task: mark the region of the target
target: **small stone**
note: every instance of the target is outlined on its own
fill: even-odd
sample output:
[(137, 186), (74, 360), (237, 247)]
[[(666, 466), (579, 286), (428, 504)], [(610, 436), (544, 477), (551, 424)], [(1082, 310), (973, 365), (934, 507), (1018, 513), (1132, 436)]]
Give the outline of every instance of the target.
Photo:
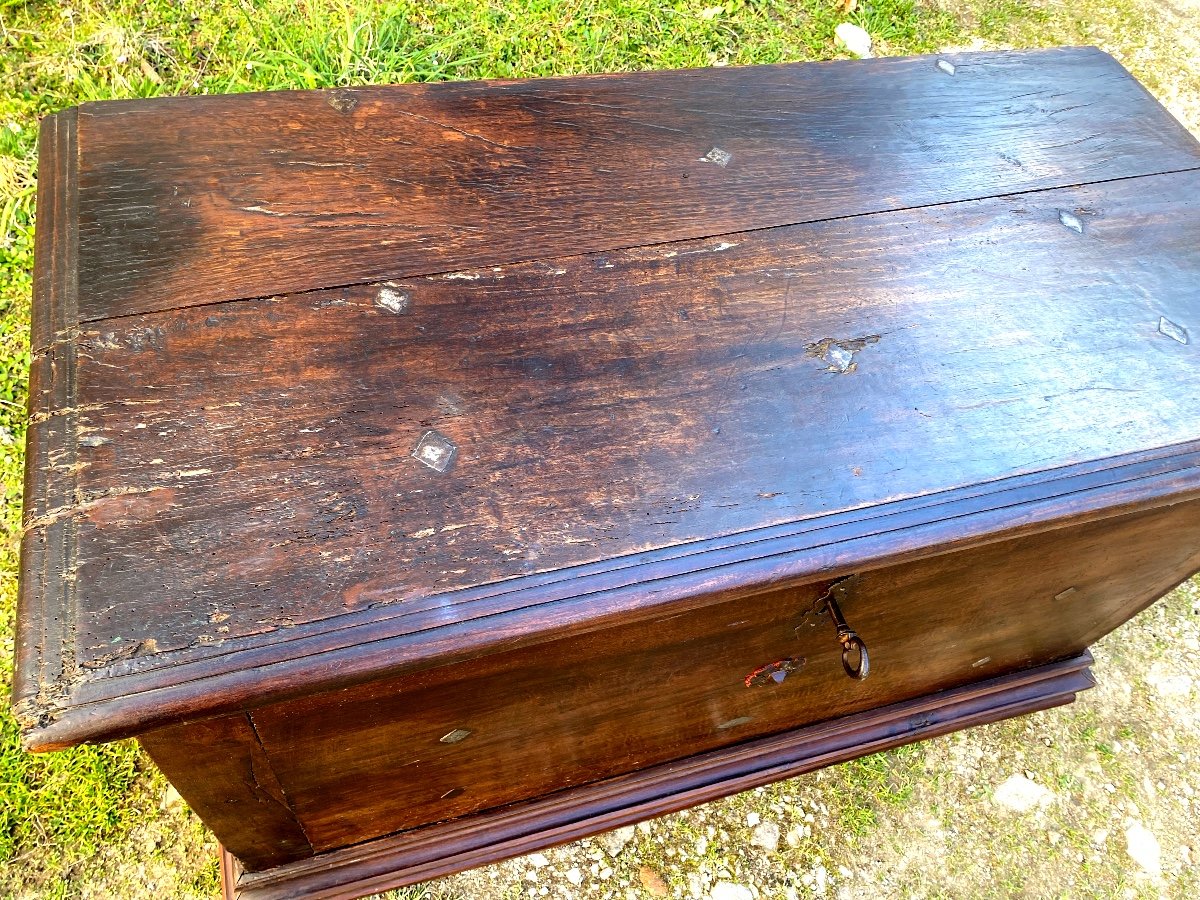
[(611, 868), (606, 866), (600, 869), (598, 876), (601, 880), (609, 880), (613, 875), (615, 871)]
[(828, 872), (824, 865), (818, 864), (813, 871), (814, 881), (813, 886), (813, 890), (816, 895), (821, 896), (825, 894), (828, 884)]
[(183, 799), (173, 785), (168, 784), (163, 794), (161, 805), (162, 809), (170, 811), (180, 808), (183, 804)]
[(599, 836), (597, 840), (605, 851), (612, 857), (616, 858), (635, 836), (636, 832), (635, 826), (626, 826)]
[(647, 835), (651, 835), (653, 830), (651, 822), (639, 822), (636, 826), (636, 831), (637, 831)]
[(749, 888), (740, 884), (723, 881), (713, 886), (709, 894), (709, 900), (754, 900), (753, 895)]
[(804, 838), (803, 831), (799, 828), (794, 827), (788, 831), (785, 837), (786, 842), (789, 847), (794, 848), (798, 847)]
[(770, 822), (765, 822), (754, 828), (751, 838), (751, 844), (773, 853), (778, 849), (781, 835), (779, 826)]
[(1159, 662), (1155, 662), (1145, 677), (1146, 682), (1161, 699), (1169, 699), (1186, 698), (1191, 693), (1194, 684), (1192, 678), (1185, 674), (1173, 672), (1170, 668)]
[(872, 54), (872, 40), (869, 34), (862, 28), (851, 23), (845, 22), (838, 25), (835, 29), (835, 35), (837, 39), (852, 55), (862, 58), (870, 58)]
[(537, 868), (542, 868), (550, 864), (548, 859), (543, 853), (536, 853), (529, 856), (528, 859), (531, 864)]
[(709, 844), (707, 837), (702, 836), (695, 842), (694, 851), (697, 856), (703, 856), (707, 851)]
[(756, 812), (750, 812), (746, 817), (746, 825), (753, 828), (759, 824), (761, 820), (760, 814)]
[(1055, 799), (1053, 793), (1046, 788), (1021, 775), (1017, 774), (1010, 777), (998, 787), (993, 797), (994, 802), (998, 805), (1015, 812), (1024, 813), (1048, 805)]
[(583, 875), (581, 871), (578, 867), (571, 867), (565, 874), (567, 881), (576, 886), (580, 885), (583, 880)]
[(1125, 833), (1128, 855), (1148, 874), (1155, 877), (1161, 875), (1161, 851), (1159, 843), (1154, 834), (1139, 822), (1133, 822), (1127, 828)]
[(668, 886), (660, 874), (650, 866), (642, 865), (639, 869), (639, 880), (643, 887), (651, 896), (658, 897), (664, 897), (669, 894), (669, 890)]

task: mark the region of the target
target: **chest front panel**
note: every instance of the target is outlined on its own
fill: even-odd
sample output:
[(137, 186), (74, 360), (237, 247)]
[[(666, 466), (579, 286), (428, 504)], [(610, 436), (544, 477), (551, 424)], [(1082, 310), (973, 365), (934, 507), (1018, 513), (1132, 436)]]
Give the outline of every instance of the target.
[[(607, 628), (584, 636), (253, 711), (250, 716), (273, 773), (316, 852), (538, 796), (659, 763), (1075, 655), (1200, 565), (1193, 536), (1200, 521), (1200, 507), (1193, 503), (1009, 541), (862, 574), (841, 603), (843, 614), (868, 644), (872, 674), (862, 682), (845, 675), (833, 624), (826, 613), (809, 613), (830, 582), (771, 591), (658, 620)], [(165, 740), (148, 735), (147, 746), (189, 800), (190, 769)], [(232, 821), (217, 835), (232, 849), (261, 839), (245, 821)], [(784, 678), (746, 686), (747, 677), (762, 667), (792, 659)]]

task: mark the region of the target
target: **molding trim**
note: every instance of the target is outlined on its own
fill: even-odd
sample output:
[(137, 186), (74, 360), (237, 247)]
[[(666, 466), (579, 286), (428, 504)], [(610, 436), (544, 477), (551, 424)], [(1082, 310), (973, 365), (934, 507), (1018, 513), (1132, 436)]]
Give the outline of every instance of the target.
[[(347, 900), (435, 878), (575, 840), (880, 751), (970, 727), (1070, 703), (1078, 692), (1095, 685), (1089, 669), (1093, 659), (1087, 651), (1073, 658), (795, 730), (583, 786), (566, 789), (543, 798), (405, 832), (254, 873), (242, 873), (231, 892), (227, 887), (226, 900), (275, 900), (300, 896), (321, 900)], [(232, 872), (236, 862), (230, 856), (222, 871)]]

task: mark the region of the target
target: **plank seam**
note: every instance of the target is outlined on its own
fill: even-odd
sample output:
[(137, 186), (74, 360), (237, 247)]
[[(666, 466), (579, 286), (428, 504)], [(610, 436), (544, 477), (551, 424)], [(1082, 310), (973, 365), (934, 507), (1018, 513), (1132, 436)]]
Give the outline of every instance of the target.
[[(1200, 165), (1148, 173), (1005, 192), (835, 216), (807, 219), (759, 228), (740, 229), (674, 240), (622, 245), (573, 254), (519, 257), (486, 264), (501, 267), (582, 259), (600, 255), (708, 241), (731, 237), (765, 234), (785, 229), (864, 218), (897, 214), (919, 210), (949, 207), (1010, 197), (1014, 198), (1146, 178), (1154, 178), (1200, 171)], [(434, 268), (328, 285), (305, 290), (184, 304), (146, 311), (138, 311), (109, 316), (83, 317), (78, 324), (118, 321), (131, 318), (162, 315), (189, 309), (201, 309), (220, 305), (261, 301), (278, 296), (300, 298), (319, 293), (377, 284), (385, 281), (430, 278), (452, 274), (462, 269)]]

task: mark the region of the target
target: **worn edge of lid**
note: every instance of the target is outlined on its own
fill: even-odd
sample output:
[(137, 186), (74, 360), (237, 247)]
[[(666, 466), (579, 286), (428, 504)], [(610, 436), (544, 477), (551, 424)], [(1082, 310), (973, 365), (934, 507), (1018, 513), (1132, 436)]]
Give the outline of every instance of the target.
[[(188, 104), (198, 102), (215, 105), (280, 96), (315, 95), (332, 95), (359, 90), (401, 90), (415, 93), (427, 91), (454, 91), (466, 86), (497, 87), (551, 83), (573, 80), (599, 81), (626, 78), (638, 78), (666, 73), (684, 76), (702, 77), (702, 73), (715, 70), (762, 69), (779, 69), (802, 66), (863, 66), (894, 65), (921, 59), (984, 57), (1019, 57), (1086, 54), (1107, 58), (1128, 74), (1128, 70), (1112, 54), (1095, 44), (1072, 44), (1052, 46), (983, 50), (953, 50), (942, 53), (914, 53), (895, 56), (833, 59), (796, 59), (770, 63), (744, 63), (726, 66), (692, 66), (595, 72), (580, 72), (529, 77), (448, 79), (437, 81), (412, 81), (381, 84), (368, 83), (326, 88), (300, 88), (260, 90), (213, 94), (183, 94), (162, 96), (85, 101), (69, 109), (97, 115), (125, 115), (147, 105)], [(1160, 106), (1158, 99), (1146, 91), (1147, 96)]]
[[(48, 752), (81, 743), (126, 738), (170, 724), (213, 717), (389, 677), (430, 669), (632, 622), (645, 621), (766, 591), (836, 578), (1015, 538), (1200, 499), (1200, 440), (1111, 458), (1097, 471), (1096, 461), (1065, 466), (1051, 472), (1001, 479), (982, 498), (1016, 491), (1018, 502), (985, 509), (964, 508), (970, 489), (944, 491), (943, 502), (920, 508), (925, 514), (892, 530), (842, 538), (802, 549), (775, 548), (756, 558), (706, 567), (699, 564), (708, 554), (700, 553), (681, 571), (591, 593), (582, 589), (555, 600), (531, 602), (518, 608), (448, 624), (430, 623), (424, 628), (388, 637), (371, 637), (372, 622), (341, 631), (341, 647), (310, 652), (283, 644), (250, 647), (227, 654), (226, 664), (261, 651), (293, 650), (211, 675), (212, 658), (167, 668), (171, 682), (81, 703), (78, 688), (104, 670), (80, 673), (25, 700), (20, 710), (25, 749)], [(139, 678), (130, 674), (110, 681)]]
[[(55, 513), (73, 500), (76, 425), (74, 373), (77, 314), (77, 281), (78, 239), (74, 212), (77, 201), (77, 111), (72, 109), (44, 118), (39, 132), (39, 182), (36, 212), (34, 295), (31, 328), (32, 356), (29, 388), (22, 529), (14, 654), (13, 708), (23, 728), (44, 718), (39, 710), (69, 694), (62, 668), (74, 656), (72, 620), (74, 582), (66, 568), (73, 555), (74, 520)], [(46, 652), (57, 641), (59, 653)]]

